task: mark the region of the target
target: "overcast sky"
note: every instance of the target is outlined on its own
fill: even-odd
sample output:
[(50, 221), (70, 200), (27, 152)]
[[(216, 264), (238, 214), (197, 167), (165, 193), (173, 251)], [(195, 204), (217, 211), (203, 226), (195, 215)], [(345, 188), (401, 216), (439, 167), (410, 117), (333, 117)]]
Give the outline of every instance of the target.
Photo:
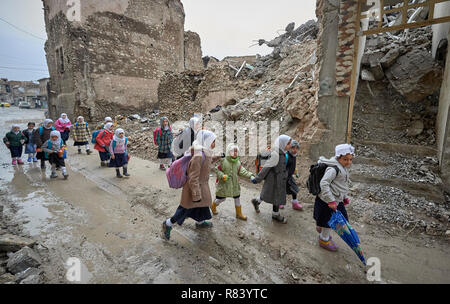
[[(185, 29), (197, 32), (201, 36), (203, 56), (208, 55), (221, 59), (226, 56), (264, 54), (271, 52), (271, 48), (255, 46), (249, 47), (259, 38), (269, 40), (281, 34), (288, 23), (292, 21), (296, 22), (296, 27), (310, 19), (315, 19), (315, 0), (181, 0), (184, 5), (186, 16)], [(46, 36), (42, 0), (1, 0), (0, 9), (0, 35), (0, 78), (7, 78), (11, 80), (36, 80), (48, 76), (44, 47)]]

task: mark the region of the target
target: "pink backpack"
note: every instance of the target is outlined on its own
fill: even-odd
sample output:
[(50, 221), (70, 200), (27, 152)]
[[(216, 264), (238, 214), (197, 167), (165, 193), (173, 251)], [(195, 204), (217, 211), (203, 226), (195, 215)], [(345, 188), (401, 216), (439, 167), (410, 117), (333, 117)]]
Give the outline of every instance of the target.
[[(168, 182), (170, 188), (178, 189), (184, 186), (188, 178), (187, 171), (190, 161), (193, 157), (190, 155), (186, 155), (181, 158), (172, 163), (172, 164), (166, 171), (166, 175)], [(202, 151), (202, 166), (204, 161), (205, 157), (204, 153)]]
[[(157, 147), (158, 146), (157, 139), (157, 133), (159, 133), (160, 138), (162, 135), (162, 131), (160, 127), (157, 127), (157, 128), (153, 130), (153, 137), (154, 143)], [(170, 125), (169, 128), (171, 132), (172, 130), (171, 126)]]

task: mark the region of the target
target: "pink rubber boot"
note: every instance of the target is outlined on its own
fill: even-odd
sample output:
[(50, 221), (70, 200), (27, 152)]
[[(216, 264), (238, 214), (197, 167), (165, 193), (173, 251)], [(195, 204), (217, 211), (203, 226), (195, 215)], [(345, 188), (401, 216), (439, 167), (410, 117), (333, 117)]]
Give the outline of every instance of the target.
[(297, 201), (299, 200), (293, 200), (292, 202), (292, 206), (294, 210), (299, 210), (299, 211), (303, 210), (303, 206)]
[(23, 165), (25, 163), (20, 159), (17, 160), (17, 161), (19, 165)]
[(16, 159), (13, 159), (12, 161), (12, 165), (17, 165), (17, 163)]

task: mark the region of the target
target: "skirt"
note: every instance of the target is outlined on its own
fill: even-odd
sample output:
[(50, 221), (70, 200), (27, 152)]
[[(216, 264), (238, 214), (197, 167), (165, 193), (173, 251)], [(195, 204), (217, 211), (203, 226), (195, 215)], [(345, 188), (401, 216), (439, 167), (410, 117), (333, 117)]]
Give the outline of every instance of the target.
[(54, 164), (58, 167), (65, 167), (65, 162), (63, 158), (59, 157), (58, 157), (57, 153), (53, 153), (49, 154), (49, 160), (50, 164)]
[(25, 149), (25, 153), (28, 154), (35, 153), (36, 151), (36, 145), (32, 143), (28, 143), (27, 145), (26, 143)]
[(128, 164), (127, 158), (125, 153), (121, 153), (119, 154), (113, 154), (115, 155), (115, 159), (111, 159), (109, 163), (108, 167), (112, 167), (119, 168), (124, 166)]
[(291, 195), (298, 194), (299, 190), (299, 188), (294, 179), (292, 176), (289, 176), (287, 180), (286, 187), (286, 189), (287, 195)]
[[(328, 224), (328, 222), (331, 218), (333, 212), (331, 208), (329, 208), (327, 203), (323, 201), (317, 196), (316, 197), (314, 207), (313, 216), (316, 222), (316, 225), (320, 227), (330, 228)], [(348, 217), (347, 212), (343, 203), (344, 202), (340, 202), (338, 205), (337, 210), (338, 210), (343, 214), (347, 221), (348, 221)]]
[(189, 209), (185, 209), (184, 207), (180, 206), (179, 206), (176, 211), (172, 219), (176, 221), (178, 225), (182, 225), (186, 218), (191, 218), (198, 222), (211, 219), (212, 217), (209, 207), (201, 207)]
[(88, 141), (84, 142), (76, 142), (78, 141), (74, 142), (74, 146), (85, 146), (89, 144), (89, 142)]
[(173, 156), (172, 152), (162, 153), (163, 152), (158, 152), (157, 158), (160, 159), (170, 159), (174, 160), (174, 156)]
[(17, 157), (21, 157), (22, 155), (23, 150), (23, 146), (10, 146), (9, 148), (11, 153), (11, 157), (13, 158)]
[(110, 159), (110, 154), (107, 152), (103, 152), (99, 151), (99, 154), (101, 161), (109, 161)]

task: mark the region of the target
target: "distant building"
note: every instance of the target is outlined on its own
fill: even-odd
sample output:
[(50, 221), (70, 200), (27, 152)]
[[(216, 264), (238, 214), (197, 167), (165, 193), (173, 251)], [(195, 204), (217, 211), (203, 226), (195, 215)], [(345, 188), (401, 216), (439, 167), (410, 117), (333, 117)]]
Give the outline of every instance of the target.
[(49, 86), (50, 78), (43, 78), (38, 80), (39, 84), (40, 93), (38, 103), (37, 101), (36, 107), (41, 108), (48, 108), (48, 100)]

